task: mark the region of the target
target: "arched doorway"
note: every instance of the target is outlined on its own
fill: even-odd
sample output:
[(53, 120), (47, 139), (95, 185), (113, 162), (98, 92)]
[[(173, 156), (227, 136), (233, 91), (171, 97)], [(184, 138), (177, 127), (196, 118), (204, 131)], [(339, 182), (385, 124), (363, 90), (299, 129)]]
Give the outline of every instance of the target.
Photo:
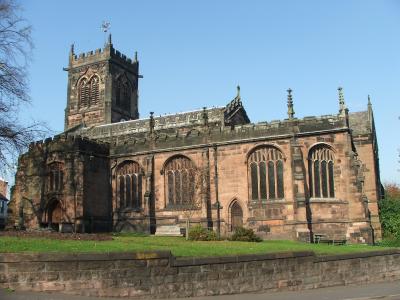
[(59, 201), (55, 200), (49, 206), (47, 214), (48, 214), (48, 226), (53, 229), (57, 231), (59, 231), (59, 227), (61, 222), (62, 216), (62, 210), (61, 205)]
[(236, 201), (232, 204), (231, 209), (231, 229), (232, 231), (236, 229), (235, 228), (244, 226), (243, 225), (243, 211), (241, 207), (237, 201)]

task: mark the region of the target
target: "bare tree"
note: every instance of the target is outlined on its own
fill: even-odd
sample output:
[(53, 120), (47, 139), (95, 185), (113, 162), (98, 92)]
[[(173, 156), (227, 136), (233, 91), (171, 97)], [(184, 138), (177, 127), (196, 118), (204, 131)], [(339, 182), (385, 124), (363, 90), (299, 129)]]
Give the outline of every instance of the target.
[(29, 143), (40, 135), (43, 135), (47, 130), (43, 123), (37, 122), (33, 122), (30, 124), (24, 124), (20, 119), (19, 114), (22, 108), (30, 103), (27, 69), (30, 60), (33, 47), (31, 36), (31, 27), (25, 19), (20, 16), (21, 8), (12, 0), (0, 0), (0, 167), (9, 167), (18, 155), (26, 148)]
[(191, 220), (194, 215), (199, 212), (202, 206), (202, 201), (204, 174), (199, 170), (197, 169), (193, 171), (190, 177), (189, 177), (191, 181), (189, 185), (189, 190), (184, 193), (185, 200), (181, 207), (182, 213), (186, 220), (186, 232), (185, 236), (187, 241), (189, 239), (190, 225)]

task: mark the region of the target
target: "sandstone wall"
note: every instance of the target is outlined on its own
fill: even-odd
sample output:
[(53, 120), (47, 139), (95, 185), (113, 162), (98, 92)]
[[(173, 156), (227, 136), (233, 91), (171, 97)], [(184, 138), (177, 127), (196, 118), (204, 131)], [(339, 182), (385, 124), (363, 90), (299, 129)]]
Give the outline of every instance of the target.
[(0, 254), (0, 287), (29, 291), (57, 291), (69, 294), (112, 297), (151, 298), (185, 297), (283, 290), (298, 290), (341, 285), (368, 283), (400, 279), (400, 250), (387, 250), (367, 253), (329, 256), (315, 256), (313, 252), (297, 252), (206, 258), (175, 258), (167, 251), (138, 253), (72, 254)]

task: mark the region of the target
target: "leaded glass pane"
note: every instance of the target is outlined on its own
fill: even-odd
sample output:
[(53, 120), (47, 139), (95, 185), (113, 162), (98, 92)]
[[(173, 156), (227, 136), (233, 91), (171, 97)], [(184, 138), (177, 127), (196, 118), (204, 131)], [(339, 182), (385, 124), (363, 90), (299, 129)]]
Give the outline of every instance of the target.
[(49, 175), (49, 189), (51, 192), (54, 188), (54, 173), (52, 170)]
[(58, 171), (54, 171), (54, 178), (55, 186), (54, 190), (57, 191), (59, 190), (59, 173)]
[(258, 178), (257, 165), (256, 163), (252, 163), (251, 166), (251, 178), (252, 196), (252, 200), (258, 200)]
[(265, 162), (261, 162), (259, 165), (260, 183), (260, 193), (261, 199), (267, 199), (267, 194), (266, 177), (266, 164)]
[(190, 203), (189, 186), (188, 172), (185, 170), (183, 170), (181, 174), (182, 174), (182, 202), (185, 203)]
[(275, 172), (274, 163), (271, 161), (269, 161), (268, 164), (268, 181), (269, 195), (269, 199), (274, 199), (276, 198), (275, 187)]
[(317, 159), (314, 163), (314, 182), (315, 192), (314, 197), (321, 197), (320, 184), (320, 167), (319, 162)]
[(138, 178), (138, 208), (141, 208), (142, 206), (142, 177), (139, 173)]
[(333, 198), (335, 197), (334, 186), (334, 178), (333, 163), (331, 160), (328, 164), (329, 182), (329, 195), (332, 199)]
[(135, 208), (138, 208), (138, 192), (137, 179), (136, 175), (132, 175), (132, 199), (133, 205), (131, 205)]
[(63, 190), (63, 173), (61, 170), (59, 174), (60, 177), (59, 190)]
[(329, 197), (328, 196), (328, 190), (327, 173), (327, 165), (326, 161), (322, 161), (321, 164), (321, 174), (322, 192), (322, 196), (325, 198)]
[(278, 192), (277, 190), (278, 198), (282, 199), (283, 197), (284, 199), (284, 187), (283, 170), (283, 163), (280, 159), (277, 163), (277, 184)]
[(132, 206), (132, 200), (131, 183), (130, 176), (128, 175), (124, 178), (126, 178), (125, 182), (126, 194), (125, 198), (126, 200), (126, 206), (128, 207)]

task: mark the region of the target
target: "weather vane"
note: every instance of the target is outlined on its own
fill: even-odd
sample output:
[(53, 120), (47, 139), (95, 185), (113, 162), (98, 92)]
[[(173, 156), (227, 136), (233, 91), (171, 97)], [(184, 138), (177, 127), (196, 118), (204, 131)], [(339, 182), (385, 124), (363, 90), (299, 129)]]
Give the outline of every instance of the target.
[(105, 33), (108, 32), (108, 31), (110, 28), (111, 27), (110, 22), (106, 21), (103, 21), (101, 26), (101, 30)]
[(101, 29), (104, 33), (104, 38), (106, 44), (107, 35), (106, 37), (106, 35), (109, 30), (111, 26), (110, 22), (106, 21), (103, 21), (100, 28), (101, 28)]

